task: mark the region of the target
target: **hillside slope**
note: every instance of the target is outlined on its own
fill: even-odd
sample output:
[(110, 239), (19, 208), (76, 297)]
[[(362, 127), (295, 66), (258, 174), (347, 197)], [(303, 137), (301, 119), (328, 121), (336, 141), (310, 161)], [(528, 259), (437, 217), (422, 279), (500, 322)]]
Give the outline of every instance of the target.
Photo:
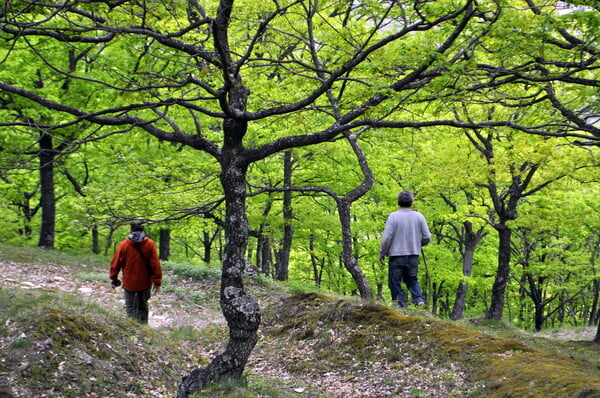
[[(425, 313), (405, 314), (376, 303), (363, 303), (357, 300), (313, 294), (286, 295), (281, 287), (260, 279), (248, 278), (248, 287), (259, 299), (264, 314), (260, 340), (248, 364), (245, 384), (211, 389), (197, 396), (264, 397), (570, 397), (600, 397), (599, 347), (589, 342), (554, 343), (548, 340), (531, 338), (507, 339), (477, 332), (429, 317)], [(165, 266), (166, 282), (162, 293), (152, 299), (150, 327), (139, 327), (124, 316), (120, 293), (109, 288), (102, 262), (85, 262), (61, 255), (48, 254), (45, 259), (37, 253), (16, 261), (0, 261), (0, 392), (0, 397), (156, 397), (173, 396), (180, 378), (196, 366), (206, 363), (227, 339), (227, 329), (218, 308), (218, 273), (199, 272), (192, 267)]]

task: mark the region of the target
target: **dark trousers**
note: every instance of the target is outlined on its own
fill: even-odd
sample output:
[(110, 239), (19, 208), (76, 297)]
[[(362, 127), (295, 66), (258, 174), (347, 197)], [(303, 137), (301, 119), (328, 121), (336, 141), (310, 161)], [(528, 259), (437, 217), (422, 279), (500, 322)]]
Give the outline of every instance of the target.
[(406, 256), (393, 256), (389, 258), (388, 285), (390, 289), (393, 302), (397, 303), (399, 307), (405, 307), (407, 304), (407, 296), (401, 285), (403, 282), (410, 292), (412, 297), (412, 303), (417, 304), (424, 301), (423, 294), (418, 279), (418, 265), (419, 261), (417, 255), (408, 255)]
[(126, 311), (127, 316), (138, 321), (143, 324), (148, 324), (148, 313), (149, 315), (148, 301), (151, 295), (151, 288), (141, 291), (134, 291), (124, 290), (125, 303)]

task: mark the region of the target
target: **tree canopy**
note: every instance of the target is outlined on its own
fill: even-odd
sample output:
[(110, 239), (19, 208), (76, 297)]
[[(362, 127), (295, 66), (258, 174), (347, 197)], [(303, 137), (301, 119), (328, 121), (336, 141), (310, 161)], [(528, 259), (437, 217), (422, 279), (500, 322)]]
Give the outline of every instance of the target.
[[(68, 0), (56, 2), (10, 1), (0, 11), (0, 105), (4, 183), (13, 191), (5, 199), (28, 228), (36, 206), (29, 202), (39, 188), (17, 173), (26, 170), (40, 170), (40, 246), (53, 248), (57, 203), (87, 227), (108, 226), (113, 233), (120, 218), (142, 215), (158, 223), (196, 216), (196, 226), (208, 219), (223, 230), (221, 305), (231, 331), (228, 346), (206, 368), (194, 370), (181, 384), (181, 397), (223, 375), (240, 375), (256, 341), (261, 314), (257, 301), (244, 289), (243, 272), (247, 264), (249, 236), (264, 237), (266, 229), (275, 227), (266, 195), (290, 195), (277, 211), (285, 212), (282, 224), (289, 227), (294, 219), (308, 220), (304, 230), (314, 278), (326, 271), (323, 257), (339, 255), (363, 298), (371, 298), (369, 276), (381, 283), (381, 269), (359, 266), (356, 260), (377, 250), (370, 242), (356, 247), (356, 242), (376, 240), (377, 223), (388, 208), (373, 208), (371, 201), (389, 201), (389, 192), (401, 186), (432, 193), (426, 204), (437, 207), (441, 232), (453, 222), (482, 219), (498, 232), (498, 263), (487, 316), (498, 320), (504, 313), (504, 295), (511, 278), (511, 246), (519, 209), (552, 182), (568, 179), (579, 184), (597, 182), (596, 149), (600, 141), (598, 87), (598, 4), (572, 6), (563, 2), (505, 1), (363, 1), (344, 3), (333, 1), (205, 1)], [(451, 178), (435, 177), (448, 191), (437, 190), (421, 167), (447, 169), (457, 167)], [(343, 228), (336, 230), (316, 221), (311, 206), (317, 206)], [(282, 153), (288, 153), (288, 179), (271, 174)], [(454, 207), (451, 219), (440, 213), (439, 197)], [(290, 196), (311, 203), (290, 214)], [(361, 218), (374, 226), (350, 230), (350, 222)], [(342, 241), (342, 252), (324, 247)], [(282, 235), (290, 239), (290, 229), (278, 228)], [(69, 185), (80, 196), (67, 195)], [(471, 276), (457, 275), (454, 282)]]

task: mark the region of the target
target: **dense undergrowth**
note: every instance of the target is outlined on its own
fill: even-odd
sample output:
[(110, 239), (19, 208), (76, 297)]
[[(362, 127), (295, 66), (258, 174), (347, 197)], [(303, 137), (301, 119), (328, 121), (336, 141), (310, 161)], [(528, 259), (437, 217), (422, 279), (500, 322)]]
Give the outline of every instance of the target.
[[(460, 324), (435, 319), (423, 311), (399, 312), (379, 303), (307, 292), (288, 294), (284, 286), (256, 277), (248, 277), (247, 286), (259, 299), (264, 314), (260, 337), (242, 380), (225, 380), (199, 393), (198, 397), (549, 397), (600, 397), (600, 347), (589, 341), (559, 341), (537, 337), (503, 324), (467, 320)], [(164, 292), (151, 302), (155, 324), (150, 327), (140, 327), (123, 316), (119, 295), (106, 287), (106, 259), (27, 249), (0, 246), (0, 260), (3, 276), (0, 291), (0, 397), (153, 397), (174, 396), (179, 380), (193, 368), (205, 364), (227, 339), (227, 330), (217, 307), (219, 272), (215, 268), (165, 263), (166, 278)]]

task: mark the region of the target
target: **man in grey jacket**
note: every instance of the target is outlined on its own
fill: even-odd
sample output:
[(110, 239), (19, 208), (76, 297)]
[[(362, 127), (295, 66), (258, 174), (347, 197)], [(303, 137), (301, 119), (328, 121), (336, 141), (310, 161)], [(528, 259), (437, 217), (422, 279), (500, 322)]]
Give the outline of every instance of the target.
[(385, 257), (389, 257), (388, 282), (391, 293), (392, 301), (401, 308), (407, 306), (407, 296), (401, 285), (402, 281), (411, 293), (413, 305), (422, 306), (426, 305), (418, 279), (418, 272), (419, 256), (422, 247), (428, 244), (431, 238), (431, 234), (424, 216), (411, 208), (415, 197), (411, 191), (405, 190), (398, 194), (398, 203), (400, 209), (390, 214), (387, 219), (380, 247), (379, 259), (383, 263)]

